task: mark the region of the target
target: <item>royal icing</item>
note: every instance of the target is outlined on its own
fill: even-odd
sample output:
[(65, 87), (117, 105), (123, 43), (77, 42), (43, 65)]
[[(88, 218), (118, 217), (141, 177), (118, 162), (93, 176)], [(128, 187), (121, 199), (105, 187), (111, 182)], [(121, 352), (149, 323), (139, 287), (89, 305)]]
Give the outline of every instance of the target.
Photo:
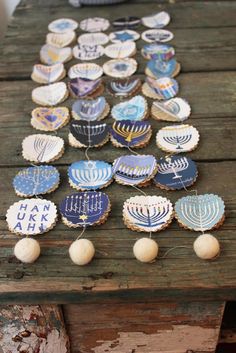
[(35, 128), (39, 130), (48, 131), (54, 131), (64, 126), (69, 120), (69, 112), (68, 108), (64, 107), (48, 108), (40, 107), (35, 109), (34, 109), (31, 114), (32, 114), (31, 125)]
[(104, 45), (108, 43), (109, 42), (109, 38), (105, 33), (99, 32), (97, 33), (87, 33), (83, 34), (78, 37), (78, 43), (82, 45), (92, 45), (90, 46), (99, 45)]
[(32, 92), (32, 100), (36, 103), (45, 106), (54, 106), (62, 102), (67, 98), (68, 94), (67, 88), (65, 83), (63, 82), (59, 82), (44, 86), (40, 86), (35, 88)]
[(136, 147), (145, 142), (151, 134), (151, 125), (149, 122), (143, 121), (136, 121), (124, 120), (122, 121), (118, 121), (114, 122), (111, 128), (111, 133), (112, 139), (114, 139), (118, 144), (119, 145), (127, 147)]
[(166, 60), (166, 61), (171, 59), (175, 54), (175, 49), (171, 46), (167, 44), (151, 43), (152, 44), (148, 44), (144, 45), (141, 51), (142, 54), (145, 59), (151, 59)]
[(135, 31), (126, 29), (125, 30), (119, 31), (114, 32), (110, 33), (109, 38), (111, 42), (116, 43), (124, 42), (129, 41), (135, 41), (139, 39), (140, 37), (139, 33)]
[(133, 42), (132, 42), (128, 41), (130, 42), (120, 43), (116, 43), (109, 45), (105, 48), (105, 55), (113, 59), (120, 58), (127, 58), (135, 54), (136, 50), (136, 44)]
[(61, 48), (65, 47), (69, 45), (74, 41), (76, 37), (76, 33), (73, 31), (69, 31), (65, 33), (48, 33), (46, 37), (46, 43), (55, 47)]
[(73, 97), (80, 98), (82, 98), (90, 95), (96, 91), (99, 87), (101, 84), (101, 78), (94, 80), (78, 78), (79, 77), (71, 79), (70, 80), (68, 83), (68, 86), (69, 90)]
[(141, 36), (141, 38), (145, 41), (150, 43), (154, 42), (158, 42), (162, 43), (167, 42), (173, 39), (174, 37), (173, 33), (167, 30), (159, 29), (149, 29), (151, 30), (144, 31)]
[(70, 60), (72, 56), (72, 51), (70, 47), (66, 47), (60, 48), (47, 44), (46, 44), (41, 48), (40, 52), (40, 56), (41, 62), (45, 63), (43, 64), (51, 65), (60, 63), (64, 63)]
[(104, 97), (98, 97), (97, 99), (89, 100), (78, 100), (73, 104), (72, 109), (72, 114), (74, 118), (79, 120), (94, 121), (99, 119), (103, 114), (106, 107), (106, 101)]
[(145, 98), (141, 96), (135, 96), (128, 101), (120, 103), (114, 106), (113, 107), (111, 112), (112, 116), (115, 120), (136, 120), (136, 121), (144, 119), (147, 111), (147, 102)]
[(159, 98), (160, 100), (164, 100), (172, 98), (178, 93), (179, 87), (179, 86), (176, 80), (172, 78), (168, 77), (163, 77), (158, 79), (154, 79), (150, 77), (146, 77), (146, 81), (148, 85), (156, 94)]
[(173, 77), (177, 75), (179, 70), (179, 65), (174, 58), (173, 58), (168, 61), (158, 60), (160, 59), (151, 60), (147, 63), (146, 72), (147, 75), (155, 78), (168, 77)]
[(149, 28), (155, 28), (159, 29), (165, 27), (170, 21), (170, 15), (166, 12), (164, 10), (153, 15), (142, 17), (142, 19), (141, 20), (143, 25)]
[(33, 70), (31, 77), (33, 80), (39, 83), (44, 83), (48, 84), (53, 83), (60, 80), (64, 78), (65, 74), (65, 72), (64, 65), (60, 63), (50, 66), (41, 65), (41, 64), (34, 65)]
[(98, 145), (103, 144), (105, 140), (106, 141), (109, 136), (109, 128), (107, 124), (103, 123), (92, 122), (82, 121), (72, 121), (70, 125), (70, 132), (77, 141), (82, 145), (86, 147), (94, 147)]
[(70, 79), (77, 78), (79, 78), (91, 80), (95, 80), (101, 77), (103, 73), (103, 68), (98, 65), (94, 63), (80, 63), (82, 64), (77, 64), (71, 67), (68, 72), (68, 75)]
[(173, 98), (166, 101), (162, 101), (162, 102), (157, 101), (153, 102), (152, 109), (152, 113), (155, 118), (162, 120), (177, 122), (182, 122), (188, 118), (191, 113), (191, 108), (188, 102), (181, 98), (176, 97), (178, 98)]
[(79, 59), (83, 61), (88, 61), (97, 59), (104, 55), (104, 47), (100, 45), (79, 44), (78, 44), (73, 49), (73, 54), (76, 59)]
[(108, 20), (104, 18), (96, 17), (92, 17), (94, 18), (89, 18), (85, 19), (80, 22), (80, 27), (83, 31), (90, 32), (101, 32), (105, 31), (109, 28), (110, 24)]
[(125, 78), (130, 76), (134, 74), (137, 69), (137, 61), (131, 58), (126, 58), (122, 59), (114, 59), (110, 60), (103, 65), (103, 69), (105, 74), (112, 77), (119, 78)]
[(126, 79), (121, 79), (109, 80), (109, 82), (107, 82), (107, 89), (110, 94), (115, 96), (124, 98), (127, 97), (131, 96), (131, 95), (139, 90), (141, 86), (141, 80), (138, 78), (131, 77)]
[(114, 28), (121, 30), (126, 29), (135, 29), (139, 27), (141, 20), (140, 18), (133, 16), (129, 16), (125, 17), (119, 18), (112, 22)]
[(75, 21), (71, 19), (65, 18), (60, 18), (62, 19), (58, 19), (51, 22), (48, 26), (49, 31), (56, 33), (64, 33), (68, 32), (73, 31), (78, 28), (78, 23)]

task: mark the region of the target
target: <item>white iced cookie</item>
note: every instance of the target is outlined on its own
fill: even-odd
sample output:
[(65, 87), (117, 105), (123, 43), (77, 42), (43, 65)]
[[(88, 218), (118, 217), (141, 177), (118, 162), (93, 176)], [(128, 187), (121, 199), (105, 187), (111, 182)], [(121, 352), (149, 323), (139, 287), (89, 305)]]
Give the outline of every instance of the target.
[(198, 257), (205, 260), (209, 260), (215, 258), (220, 252), (220, 246), (218, 241), (215, 237), (210, 234), (202, 234), (194, 241), (193, 248), (195, 252)]
[(40, 246), (38, 242), (35, 239), (31, 238), (23, 238), (17, 242), (14, 248), (14, 254), (18, 260), (19, 260), (24, 263), (32, 263), (36, 261), (40, 254)]
[(153, 239), (149, 238), (142, 238), (138, 240), (137, 240), (135, 244), (134, 243), (133, 252), (135, 257), (138, 261), (146, 263), (150, 263), (150, 262), (154, 261), (158, 254), (158, 245)]
[(94, 256), (95, 252), (95, 249), (93, 244), (90, 240), (84, 239), (78, 239), (72, 243), (69, 249), (69, 254), (72, 261), (76, 264), (82, 266), (87, 264), (91, 261)]

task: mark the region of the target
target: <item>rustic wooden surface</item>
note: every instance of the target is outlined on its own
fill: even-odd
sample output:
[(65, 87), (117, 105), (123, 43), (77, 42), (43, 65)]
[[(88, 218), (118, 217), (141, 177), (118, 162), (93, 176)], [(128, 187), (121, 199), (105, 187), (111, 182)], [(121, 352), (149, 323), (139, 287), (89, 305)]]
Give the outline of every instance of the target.
[[(235, 98), (236, 80), (235, 42), (236, 26), (235, 21), (236, 1), (189, 2), (163, 3), (158, 4), (154, 1), (135, 1), (115, 7), (88, 8), (84, 7), (77, 11), (60, 1), (57, 6), (53, 1), (24, 0), (17, 10), (6, 37), (0, 48), (0, 134), (1, 141), (0, 172), (0, 189), (1, 195), (0, 216), (0, 303), (43, 303), (104, 302), (150, 300), (166, 301), (221, 300), (235, 299), (236, 293), (235, 269), (236, 263), (236, 192), (235, 185), (236, 163), (236, 125), (235, 114), (236, 102)], [(191, 248), (197, 233), (181, 230), (174, 221), (168, 230), (153, 235), (160, 245), (160, 257), (169, 249), (176, 246), (187, 246), (189, 249), (179, 249), (150, 265), (144, 265), (135, 261), (132, 254), (132, 245), (141, 235), (125, 228), (121, 219), (122, 205), (126, 198), (139, 193), (128, 187), (113, 184), (104, 191), (109, 195), (112, 205), (112, 212), (108, 220), (103, 226), (86, 230), (86, 236), (94, 242), (97, 251), (94, 261), (88, 266), (81, 268), (72, 264), (68, 256), (68, 247), (78, 234), (78, 230), (72, 230), (58, 222), (54, 230), (38, 238), (42, 247), (42, 255), (34, 265), (22, 265), (12, 255), (12, 250), (17, 238), (7, 230), (5, 215), (7, 208), (15, 201), (19, 199), (14, 193), (11, 183), (14, 176), (21, 167), (29, 165), (21, 156), (21, 143), (24, 137), (37, 131), (30, 127), (30, 113), (35, 106), (31, 101), (31, 90), (37, 85), (30, 80), (32, 65), (39, 61), (38, 52), (45, 41), (48, 23), (54, 19), (68, 16), (79, 20), (88, 16), (93, 12), (111, 19), (123, 14), (143, 15), (159, 9), (167, 9), (173, 19), (169, 27), (176, 34), (172, 44), (176, 47), (176, 56), (181, 63), (183, 72), (178, 78), (181, 87), (180, 96), (189, 100), (193, 111), (189, 122), (199, 129), (201, 136), (199, 147), (188, 155), (198, 162), (199, 176), (196, 185), (200, 193), (215, 193), (222, 196), (226, 204), (226, 222), (222, 228), (214, 233), (221, 242), (221, 256), (213, 262), (205, 262), (195, 257)], [(62, 176), (60, 188), (46, 197), (57, 203), (67, 194), (73, 192), (68, 183), (66, 174), (67, 166), (73, 161), (84, 158), (84, 151), (68, 147), (67, 139), (68, 127), (65, 127), (57, 133), (66, 139), (66, 153), (56, 163)], [(127, 151), (113, 148), (110, 143), (101, 149), (90, 151), (90, 157), (110, 161)], [(154, 138), (156, 131), (165, 124), (151, 120), (153, 128), (153, 136), (150, 145), (141, 151), (145, 153), (155, 153), (156, 157), (163, 154), (155, 147)], [(152, 186), (147, 188), (145, 192), (166, 196), (174, 202), (186, 192), (164, 192)], [(144, 60), (139, 55), (138, 59), (140, 64), (138, 74), (143, 77)], [(109, 104), (119, 102), (108, 97)], [(64, 105), (71, 106), (72, 100), (67, 100)], [(139, 48), (145, 43), (139, 41)], [(70, 61), (68, 67), (76, 61)]]

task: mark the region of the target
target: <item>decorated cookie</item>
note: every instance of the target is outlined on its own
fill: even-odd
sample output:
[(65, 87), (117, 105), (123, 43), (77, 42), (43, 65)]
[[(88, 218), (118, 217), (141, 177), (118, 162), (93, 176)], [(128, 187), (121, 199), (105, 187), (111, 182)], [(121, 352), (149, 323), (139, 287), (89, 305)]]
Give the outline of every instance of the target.
[(127, 58), (133, 56), (136, 52), (136, 46), (135, 42), (127, 41), (129, 42), (120, 43), (116, 43), (109, 45), (105, 48), (105, 55), (111, 58), (116, 59), (123, 58)]
[(36, 163), (47, 163), (55, 160), (61, 157), (64, 152), (64, 141), (62, 138), (55, 136), (43, 134), (36, 134), (34, 135), (30, 135), (25, 138), (22, 143), (22, 150), (23, 158), (29, 161)]
[(143, 25), (149, 28), (155, 28), (159, 29), (164, 27), (168, 25), (170, 21), (170, 16), (167, 12), (163, 11), (162, 11), (155, 14), (148, 16), (142, 17), (142, 19), (141, 20)]
[(72, 187), (78, 190), (95, 190), (103, 188), (109, 185), (112, 181), (113, 177), (112, 166), (108, 163), (101, 161), (95, 161), (89, 160), (91, 161), (80, 161), (72, 163), (68, 170), (69, 182)]
[(95, 80), (99, 78), (103, 75), (103, 68), (98, 65), (94, 63), (80, 63), (82, 64), (77, 64), (71, 67), (68, 72), (68, 75), (70, 79), (77, 78), (81, 78), (91, 80)]
[(134, 147), (138, 148), (145, 147), (148, 143), (151, 137), (152, 132), (150, 123), (146, 121), (138, 121), (125, 120), (119, 121), (114, 122), (111, 128), (111, 141), (114, 146), (119, 147), (130, 147), (134, 148)]
[(126, 58), (122, 59), (113, 59), (106, 62), (103, 66), (104, 73), (109, 76), (117, 78), (126, 78), (134, 74), (137, 69), (137, 61), (131, 58)]
[(96, 99), (92, 99), (87, 100), (83, 99), (78, 100), (73, 104), (72, 109), (72, 114), (73, 118), (77, 120), (94, 121), (102, 120), (104, 118), (108, 115), (110, 109), (109, 106), (104, 97), (101, 96)]
[(192, 185), (196, 180), (198, 174), (196, 165), (190, 158), (183, 156), (175, 155), (170, 157), (160, 158), (157, 162), (158, 168), (157, 173), (154, 179), (155, 184), (159, 187), (163, 189), (172, 190), (177, 190), (184, 189)]
[(147, 102), (145, 98), (139, 95), (134, 97), (127, 101), (120, 103), (112, 107), (111, 113), (112, 117), (116, 120), (127, 120), (127, 119), (135, 121), (141, 120), (145, 119), (148, 113), (148, 107)]
[(49, 193), (55, 190), (59, 186), (60, 176), (58, 171), (55, 167), (46, 165), (44, 166), (38, 166), (26, 168), (22, 170), (17, 173), (13, 180), (13, 184), (16, 194), (21, 197), (26, 197), (37, 196), (37, 195)]
[(40, 53), (40, 59), (43, 64), (52, 65), (60, 63), (65, 63), (72, 59), (72, 51), (70, 47), (59, 48), (48, 44), (46, 44), (41, 48)]
[(110, 23), (107, 19), (98, 17), (94, 17), (92, 18), (87, 18), (80, 22), (80, 27), (83, 31), (90, 32), (101, 32), (105, 31), (109, 28), (110, 24)]
[(43, 107), (39, 107), (39, 108), (34, 109), (31, 114), (32, 116), (31, 120), (31, 124), (35, 129), (45, 131), (54, 131), (66, 125), (69, 121), (70, 117), (68, 108), (64, 107), (48, 108)]
[(159, 130), (156, 136), (156, 142), (158, 147), (164, 151), (171, 152), (186, 152), (194, 150), (197, 146), (199, 141), (199, 134), (198, 130), (194, 127), (190, 125), (186, 125), (182, 124), (183, 125), (178, 125), (168, 126), (163, 128)]
[(108, 142), (109, 138), (109, 129), (108, 125), (104, 123), (81, 121), (72, 121), (70, 125), (69, 142), (71, 146), (79, 148), (84, 147), (99, 147), (103, 145)]
[(142, 186), (146, 184), (149, 180), (153, 178), (155, 174), (157, 169), (157, 165), (155, 157), (151, 155), (125, 155), (127, 156), (122, 156), (116, 159), (113, 164), (113, 168), (114, 177), (117, 183), (125, 185), (137, 185)]
[(142, 83), (140, 79), (138, 78), (132, 77), (128, 77), (130, 78), (122, 79), (117, 79), (109, 80), (106, 87), (108, 92), (109, 93), (113, 96), (123, 98), (127, 98), (132, 96), (136, 94), (141, 88)]
[(76, 30), (78, 27), (78, 23), (75, 21), (71, 19), (65, 18), (60, 18), (62, 19), (58, 19), (51, 22), (48, 27), (49, 31), (56, 33), (65, 33)]
[(83, 34), (78, 37), (78, 43), (82, 45), (89, 45), (93, 46), (98, 45), (104, 45), (108, 43), (109, 42), (109, 38), (106, 34), (101, 32), (96, 32), (98, 33), (87, 33)]
[(7, 212), (6, 217), (7, 223), (10, 231), (17, 234), (22, 235), (36, 235), (44, 233), (48, 231), (54, 227), (56, 223), (57, 217), (57, 210), (55, 205), (52, 201), (36, 198), (34, 199), (29, 199), (21, 200), (11, 205)]
[(191, 108), (188, 102), (181, 98), (173, 98), (166, 101), (161, 102), (159, 101), (155, 101), (152, 106), (151, 111), (152, 116), (154, 119), (168, 121), (178, 122), (182, 122), (188, 118), (190, 116), (191, 112)]
[(203, 194), (205, 195), (191, 196), (183, 197), (176, 202), (175, 207), (175, 216), (179, 224), (185, 228), (196, 231), (205, 231), (217, 228), (223, 223), (224, 219), (225, 206), (223, 201), (218, 195), (210, 194)]
[(81, 44), (77, 44), (73, 49), (73, 54), (76, 59), (79, 59), (83, 61), (89, 61), (97, 59), (104, 55), (104, 47), (100, 45), (95, 45)]
[(42, 86), (35, 88), (32, 92), (32, 100), (37, 104), (44, 106), (54, 106), (62, 102), (67, 99), (68, 95), (68, 91), (65, 83), (63, 82), (57, 82), (59, 83), (54, 83), (46, 86)]
[(69, 46), (76, 38), (76, 33), (73, 31), (69, 31), (65, 33), (48, 33), (46, 37), (46, 44), (48, 44), (58, 48), (63, 48)]
[(78, 78), (72, 78), (68, 83), (68, 88), (72, 97), (75, 98), (81, 98), (90, 96), (94, 94), (102, 84), (102, 82), (100, 78), (95, 80), (86, 79)]
[(145, 74), (155, 79), (157, 79), (163, 77), (174, 77), (178, 75), (180, 71), (180, 64), (173, 58), (168, 61), (164, 61), (159, 59), (151, 60), (148, 62), (145, 70)]
[(119, 18), (112, 22), (113, 27), (117, 29), (118, 30), (130, 29), (134, 29), (138, 28), (141, 22), (141, 19), (137, 17), (133, 16), (129, 16), (125, 17)]
[(124, 29), (126, 30), (118, 31), (110, 33), (109, 38), (111, 42), (116, 43), (120, 43), (128, 41), (135, 41), (139, 39), (140, 38), (140, 34), (137, 32), (132, 30)]
[(149, 29), (151, 30), (144, 31), (141, 36), (141, 38), (145, 41), (150, 43), (154, 42), (158, 42), (162, 43), (166, 42), (171, 41), (174, 37), (173, 33), (167, 30), (159, 29)]
[(148, 97), (151, 98), (159, 100), (166, 100), (172, 98), (176, 96), (179, 90), (179, 86), (177, 81), (175, 79), (168, 77), (163, 77), (158, 79), (154, 79), (150, 77), (146, 77), (146, 83), (143, 84), (142, 89), (143, 94)]
[(84, 227), (96, 225), (101, 224), (105, 222), (108, 216), (111, 207), (110, 202), (108, 197), (105, 193), (93, 191), (83, 192), (75, 193), (65, 197), (65, 199), (61, 202), (59, 207), (63, 222), (70, 227)]
[(143, 46), (141, 53), (144, 58), (149, 60), (152, 59), (165, 60), (165, 61), (169, 60), (174, 57), (175, 53), (175, 49), (171, 46), (167, 44), (151, 43)]
[(48, 84), (53, 83), (59, 81), (65, 77), (66, 73), (65, 69), (63, 64), (59, 63), (51, 66), (47, 66), (39, 64), (35, 65), (34, 65), (32, 74), (31, 76), (32, 80), (41, 84)]
[(159, 196), (135, 196), (126, 200), (123, 206), (123, 219), (126, 226), (132, 230), (137, 231), (151, 232), (155, 232), (160, 231), (168, 227), (172, 220), (173, 216), (173, 207), (171, 203), (167, 198)]

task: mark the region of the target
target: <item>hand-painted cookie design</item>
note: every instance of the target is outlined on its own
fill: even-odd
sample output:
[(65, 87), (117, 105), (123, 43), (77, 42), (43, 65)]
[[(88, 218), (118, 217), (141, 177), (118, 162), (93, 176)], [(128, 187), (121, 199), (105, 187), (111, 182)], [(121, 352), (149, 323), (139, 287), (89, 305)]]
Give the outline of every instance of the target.
[(40, 53), (40, 59), (43, 64), (52, 65), (60, 63), (65, 63), (72, 59), (72, 51), (70, 47), (59, 48), (48, 44), (46, 44), (41, 48)]
[(129, 77), (131, 78), (123, 79), (119, 79), (109, 80), (107, 83), (107, 89), (110, 94), (116, 97), (126, 98), (131, 96), (135, 94), (140, 90), (141, 86), (141, 81), (139, 78)]
[(135, 42), (132, 42), (128, 41), (130, 42), (119, 43), (115, 43), (108, 45), (105, 49), (105, 55), (113, 59), (118, 59), (127, 58), (133, 56), (136, 52), (136, 46)]
[(118, 30), (130, 29), (134, 29), (138, 28), (141, 22), (141, 19), (137, 17), (133, 16), (129, 16), (125, 17), (119, 18), (112, 22), (113, 27), (117, 29)]
[(113, 106), (111, 113), (113, 118), (116, 120), (129, 120), (136, 121), (145, 119), (146, 115), (147, 115), (148, 109), (147, 102), (145, 98), (141, 96), (136, 96), (127, 101), (123, 102)]
[(149, 60), (152, 59), (164, 60), (167, 61), (174, 57), (175, 53), (175, 49), (171, 46), (167, 44), (151, 43), (152, 44), (148, 44), (144, 45), (141, 51), (141, 53), (144, 58)]
[(32, 91), (32, 100), (37, 104), (44, 106), (54, 106), (62, 102), (67, 99), (68, 95), (68, 91), (65, 83), (63, 82), (57, 82), (59, 83), (55, 83), (45, 86), (40, 86), (36, 88)]
[(65, 33), (76, 30), (78, 26), (78, 23), (75, 21), (71, 19), (65, 18), (60, 18), (62, 19), (58, 19), (51, 22), (48, 26), (49, 31), (53, 32), (54, 33)]
[(82, 64), (77, 64), (71, 67), (68, 72), (68, 75), (70, 79), (77, 78), (79, 78), (91, 80), (96, 80), (102, 76), (103, 74), (103, 68), (98, 65), (94, 63), (80, 63)]
[(109, 42), (109, 38), (106, 34), (101, 32), (96, 32), (98, 33), (87, 33), (83, 34), (78, 37), (78, 43), (82, 45), (89, 45), (93, 46), (98, 45), (104, 45), (108, 43)]
[(157, 169), (157, 165), (155, 157), (150, 155), (125, 155), (127, 156), (122, 156), (116, 159), (113, 164), (113, 171), (115, 180), (119, 183), (125, 185), (137, 185), (141, 186), (150, 180), (154, 176)]
[(64, 152), (64, 140), (60, 137), (43, 134), (36, 134), (34, 135), (30, 135), (25, 138), (22, 143), (22, 150), (23, 158), (29, 161), (37, 163), (47, 163), (55, 160), (61, 157)]
[(73, 118), (79, 120), (94, 121), (103, 119), (109, 112), (109, 108), (107, 103), (104, 97), (99, 97), (96, 99), (82, 100), (78, 100), (73, 104), (72, 109), (72, 114)]
[[(145, 95), (151, 98), (161, 100), (166, 100), (172, 98), (176, 96), (179, 90), (179, 86), (176, 80), (172, 78), (167, 77), (163, 77), (156, 80), (150, 77), (146, 77), (146, 83), (144, 83), (142, 90)], [(150, 91), (147, 90), (148, 87)]]
[(157, 79), (163, 77), (174, 77), (178, 75), (180, 71), (180, 64), (173, 58), (168, 61), (158, 60), (160, 59), (151, 60), (148, 62), (145, 70), (145, 74), (155, 79)]
[(43, 107), (39, 107), (39, 108), (34, 109), (31, 114), (32, 116), (31, 121), (31, 125), (35, 128), (39, 130), (46, 131), (54, 131), (66, 125), (69, 121), (70, 117), (68, 108), (64, 107), (48, 108)]
[(150, 139), (152, 132), (150, 123), (145, 121), (136, 121), (125, 120), (119, 121), (114, 122), (111, 128), (111, 140), (114, 145), (118, 147), (143, 147), (147, 144)]
[(59, 207), (63, 222), (70, 227), (84, 227), (91, 226), (104, 223), (107, 217), (110, 210), (110, 204), (108, 196), (105, 193), (93, 191), (89, 191), (87, 192), (83, 192), (75, 193), (71, 195), (65, 197), (65, 199), (61, 202)]
[(118, 31), (110, 33), (109, 38), (111, 42), (116, 43), (122, 43), (128, 41), (135, 41), (139, 39), (140, 38), (140, 34), (137, 32), (132, 30), (124, 29), (126, 30)]
[(6, 217), (9, 229), (11, 232), (22, 235), (36, 235), (44, 233), (48, 231), (54, 227), (56, 223), (57, 217), (57, 210), (55, 205), (53, 202), (46, 200), (37, 198), (35, 199), (29, 199), (21, 200), (11, 205), (7, 212)]
[(123, 208), (123, 220), (127, 227), (135, 231), (154, 232), (160, 231), (168, 227), (172, 220), (173, 214), (173, 207), (171, 203), (167, 198), (159, 196), (136, 196), (132, 197), (125, 201)]
[(203, 194), (205, 195), (191, 196), (183, 197), (176, 202), (175, 207), (175, 216), (180, 225), (186, 228), (196, 231), (205, 231), (217, 228), (222, 224), (224, 220), (224, 216), (225, 206), (223, 201), (218, 195), (210, 194)]
[(104, 47), (100, 45), (95, 45), (81, 44), (77, 44), (73, 49), (73, 54), (75, 58), (84, 61), (89, 61), (97, 59), (104, 55)]
[(177, 190), (184, 189), (192, 185), (196, 180), (198, 174), (196, 165), (190, 158), (183, 156), (175, 155), (175, 156), (160, 158), (157, 162), (158, 167), (156, 176), (154, 177), (154, 181), (157, 186), (164, 189), (171, 190)]
[(158, 42), (162, 43), (166, 42), (171, 41), (174, 37), (173, 33), (167, 30), (159, 29), (149, 29), (151, 30), (144, 31), (141, 36), (141, 38), (145, 41), (150, 43), (154, 42)]
[(50, 66), (41, 65), (41, 64), (34, 65), (33, 70), (31, 77), (35, 82), (43, 84), (48, 84), (53, 83), (59, 81), (65, 77), (66, 72), (64, 68), (64, 65), (60, 63)]
[(55, 167), (46, 165), (44, 166), (38, 166), (26, 168), (18, 172), (16, 176), (14, 177), (13, 184), (16, 194), (22, 197), (26, 197), (37, 196), (37, 195), (49, 193), (55, 190), (59, 186), (60, 176), (58, 171)]
[(131, 58), (126, 58), (122, 59), (113, 59), (106, 62), (103, 66), (104, 73), (109, 76), (117, 78), (126, 78), (134, 74), (137, 69), (137, 61)]
[(155, 28), (160, 29), (168, 25), (170, 21), (170, 15), (166, 12), (164, 10), (153, 15), (142, 17), (142, 19), (141, 20), (143, 25), (149, 28)]
[(76, 33), (73, 31), (69, 31), (65, 33), (48, 33), (46, 37), (46, 44), (48, 44), (58, 48), (61, 48), (69, 46), (76, 38)]
[(102, 82), (101, 79), (92, 80), (88, 79), (76, 78), (72, 78), (68, 83), (68, 88), (72, 97), (77, 98), (81, 98), (89, 96), (96, 92), (96, 90), (100, 87)]
[(92, 17), (94, 18), (89, 18), (85, 19), (80, 22), (80, 27), (83, 31), (90, 32), (101, 32), (105, 31), (109, 28), (110, 24), (110, 23), (107, 19), (98, 17)]
[(191, 112), (191, 108), (188, 102), (181, 98), (176, 97), (178, 98), (173, 98), (163, 102), (157, 101), (153, 102), (153, 104), (151, 110), (152, 117), (158, 120), (170, 121), (177, 122), (182, 122), (188, 118), (190, 116)]
[(94, 190), (103, 188), (109, 185), (112, 181), (113, 177), (112, 166), (108, 163), (101, 161), (94, 161), (90, 160), (88, 161), (80, 161), (72, 163), (68, 170), (69, 181), (70, 185), (76, 189), (81, 190)]
[(171, 152), (186, 152), (194, 150), (197, 146), (199, 141), (199, 134), (198, 130), (194, 127), (186, 124), (187, 125), (178, 125), (168, 126), (163, 128), (159, 130), (156, 136), (156, 142), (158, 147), (164, 151)]
[(103, 123), (94, 122), (80, 121), (73, 121), (70, 125), (69, 143), (73, 146), (76, 147), (96, 147), (104, 145), (109, 139), (109, 128), (107, 124)]

